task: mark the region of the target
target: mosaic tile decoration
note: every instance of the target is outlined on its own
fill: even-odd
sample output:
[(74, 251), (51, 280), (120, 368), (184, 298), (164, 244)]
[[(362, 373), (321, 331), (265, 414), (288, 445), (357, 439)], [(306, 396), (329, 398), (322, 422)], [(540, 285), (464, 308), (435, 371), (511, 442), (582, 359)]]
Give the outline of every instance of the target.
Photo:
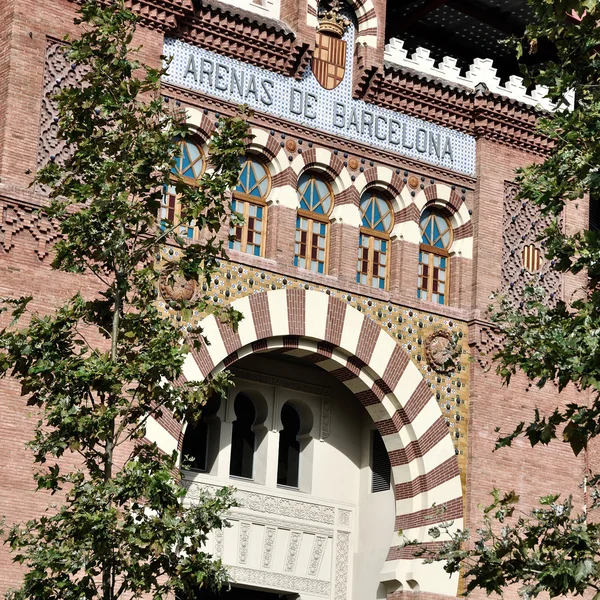
[[(430, 386), (450, 431), (455, 448), (464, 489), (466, 473), (469, 368), (470, 360), (468, 349), (466, 323), (432, 313), (428, 313), (399, 305), (308, 282), (298, 278), (289, 277), (237, 263), (221, 261), (219, 272), (210, 286), (205, 284), (202, 288), (203, 292), (211, 296), (214, 303), (224, 306), (237, 299), (261, 292), (290, 288), (301, 288), (323, 292), (346, 302), (364, 314), (393, 336), (410, 357)], [(448, 373), (438, 372), (426, 361), (425, 344), (428, 337), (442, 330), (455, 337), (460, 350), (455, 370)], [(184, 329), (198, 325), (204, 316), (195, 310), (188, 322), (177, 310), (175, 302), (169, 302), (160, 297), (158, 303), (167, 318), (171, 318)], [(178, 256), (177, 248), (163, 248), (158, 263), (159, 268)]]
[[(246, 104), (252, 108), (314, 128), (457, 171), (471, 175), (475, 175), (475, 137), (352, 98), (352, 79), (355, 26), (350, 24), (343, 38), (347, 44), (345, 75), (341, 84), (331, 91), (324, 90), (317, 81), (309, 66), (300, 81), (170, 38), (165, 38), (163, 54), (171, 59), (168, 75), (162, 79), (167, 82), (206, 93), (236, 104)], [(446, 143), (452, 149), (452, 154), (445, 153)], [(341, 113), (340, 105), (344, 107), (344, 118), (335, 115)], [(356, 126), (350, 121), (353, 114), (356, 118)], [(335, 121), (346, 124), (342, 127), (336, 126)], [(365, 118), (371, 121), (371, 125), (363, 123)]]

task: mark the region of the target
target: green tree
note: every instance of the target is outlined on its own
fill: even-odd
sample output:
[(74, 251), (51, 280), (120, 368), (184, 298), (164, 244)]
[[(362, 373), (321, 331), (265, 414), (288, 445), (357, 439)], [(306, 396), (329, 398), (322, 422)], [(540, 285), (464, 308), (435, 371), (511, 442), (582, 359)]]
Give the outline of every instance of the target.
[[(0, 332), (0, 373), (17, 379), (28, 402), (40, 416), (30, 446), (39, 469), (35, 477), (37, 489), (58, 493), (58, 506), (50, 507), (42, 516), (7, 530), (5, 541), (27, 571), (21, 587), (8, 593), (7, 599), (89, 599), (116, 600), (121, 597), (188, 598), (200, 587), (216, 589), (225, 581), (225, 570), (203, 548), (210, 531), (221, 526), (223, 513), (232, 503), (230, 490), (203, 496), (197, 504), (185, 509), (175, 456), (166, 455), (144, 438), (147, 420), (169, 410), (177, 419), (196, 419), (209, 395), (223, 392), (229, 382), (226, 374), (209, 381), (175, 385), (190, 344), (203, 342), (199, 331), (184, 333), (158, 310), (156, 291), (161, 271), (154, 259), (166, 242), (178, 248), (167, 268), (172, 277), (206, 281), (217, 268), (222, 246), (216, 234), (227, 216), (228, 192), (236, 182), (248, 132), (245, 116), (221, 120), (210, 144), (211, 171), (193, 188), (170, 173), (178, 142), (190, 134), (179, 112), (167, 110), (159, 91), (163, 68), (151, 68), (137, 62), (138, 49), (131, 47), (137, 19), (118, 1), (103, 9), (96, 3), (83, 4), (78, 22), (84, 32), (66, 48), (67, 57), (83, 75), (80, 85), (65, 88), (57, 94), (59, 134), (69, 151), (40, 170), (34, 180), (52, 191), (44, 213), (56, 222), (62, 236), (54, 248), (53, 268), (96, 279), (98, 292), (91, 299), (77, 293), (51, 315), (28, 314), (29, 298), (5, 301), (4, 310), (13, 313), (13, 321)], [(186, 219), (193, 220), (205, 234), (203, 243), (188, 243), (179, 237), (177, 224), (157, 219), (164, 188), (166, 184), (176, 185)], [(205, 296), (192, 307), (235, 322), (239, 315), (219, 311)], [(26, 312), (29, 320), (25, 328), (16, 323)], [(64, 467), (75, 456), (81, 468)]]
[[(575, 98), (572, 110), (560, 109), (544, 116), (539, 123), (540, 130), (553, 141), (554, 148), (544, 161), (518, 171), (519, 199), (533, 203), (545, 214), (555, 216), (554, 223), (542, 234), (547, 259), (555, 261), (555, 268), (563, 274), (579, 275), (584, 284), (572, 300), (551, 305), (540, 290), (529, 288), (522, 307), (515, 310), (507, 300), (500, 300), (491, 316), (504, 337), (503, 347), (496, 357), (499, 373), (506, 384), (516, 372), (523, 372), (536, 386), (555, 385), (562, 392), (568, 384), (582, 392), (581, 401), (558, 406), (547, 415), (535, 410), (530, 421), (520, 423), (513, 432), (499, 439), (497, 447), (509, 446), (517, 436), (526, 436), (531, 445), (566, 442), (577, 455), (600, 433), (600, 233), (586, 230), (570, 236), (560, 228), (557, 218), (570, 202), (580, 202), (587, 194), (594, 203), (600, 199), (600, 48), (599, 6), (596, 0), (529, 0), (536, 17), (517, 46), (518, 52), (535, 52), (539, 40), (549, 40), (556, 48), (556, 59), (529, 73), (537, 83), (548, 86), (549, 97), (560, 106), (571, 93)], [(447, 572), (463, 571), (467, 580), (466, 593), (478, 589), (501, 594), (508, 585), (517, 585), (523, 597), (591, 594), (600, 599), (600, 526), (594, 512), (577, 514), (571, 498), (552, 494), (539, 499), (539, 505), (525, 514), (518, 509), (519, 498), (513, 491), (503, 494), (494, 489), (491, 504), (484, 509), (482, 526), (472, 535), (467, 530), (452, 534), (447, 523), (430, 530), (435, 539), (445, 532), (451, 539), (435, 558), (447, 560)], [(587, 482), (592, 509), (600, 508), (599, 475), (592, 475)]]

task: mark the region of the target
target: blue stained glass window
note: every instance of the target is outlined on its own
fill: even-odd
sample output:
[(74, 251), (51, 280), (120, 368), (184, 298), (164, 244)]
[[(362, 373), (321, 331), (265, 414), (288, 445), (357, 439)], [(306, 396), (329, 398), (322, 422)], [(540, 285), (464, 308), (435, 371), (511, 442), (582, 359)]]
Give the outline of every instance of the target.
[(240, 160), (240, 172), (232, 203), (232, 208), (243, 219), (243, 223), (230, 228), (230, 235), (229, 248), (259, 257), (262, 253), (262, 247), (265, 210), (259, 203), (266, 201), (270, 188), (270, 179), (266, 168), (260, 160), (252, 156), (246, 156)]
[(452, 229), (446, 218), (434, 209), (426, 209), (422, 214), (420, 223), (422, 236), (421, 240), (422, 246), (419, 254), (418, 283), (417, 297), (422, 299), (441, 304), (445, 304), (448, 282), (448, 260), (447, 253), (452, 241)]
[(361, 199), (360, 206), (362, 221), (362, 226), (382, 233), (388, 233), (391, 229), (393, 225), (393, 214), (391, 206), (381, 195), (376, 192), (369, 191), (364, 193)]
[(387, 238), (393, 226), (393, 213), (390, 203), (381, 196), (377, 191), (369, 190), (363, 194), (360, 204), (362, 226), (369, 231), (362, 231), (359, 235), (359, 244), (357, 268), (357, 282), (380, 289), (386, 289), (389, 258), (389, 252)]
[(200, 148), (193, 141), (179, 139), (177, 142), (177, 150), (174, 159), (174, 163), (171, 172), (175, 175), (192, 179), (198, 179), (202, 176), (204, 169), (204, 157)]
[(235, 191), (239, 193), (258, 198), (265, 198), (268, 194), (270, 186), (270, 181), (268, 173), (264, 165), (256, 158), (248, 156), (240, 160), (241, 168), (239, 179)]
[(446, 249), (450, 246), (451, 240), (451, 227), (448, 221), (439, 213), (430, 209), (425, 209), (422, 214), (420, 223), (422, 236), (421, 243), (437, 248)]
[(312, 173), (308, 172), (300, 176), (298, 183), (298, 194), (300, 201), (300, 208), (307, 211), (314, 212), (321, 215), (329, 214), (332, 204), (332, 193), (327, 183), (316, 175)]

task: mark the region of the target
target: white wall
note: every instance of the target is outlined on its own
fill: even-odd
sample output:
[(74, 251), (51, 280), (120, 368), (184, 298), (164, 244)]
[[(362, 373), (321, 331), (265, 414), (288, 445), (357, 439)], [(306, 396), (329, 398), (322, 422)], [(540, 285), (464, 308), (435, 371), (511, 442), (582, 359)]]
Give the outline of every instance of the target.
[(266, 17), (279, 20), (280, 18), (280, 0), (221, 0), (224, 4), (228, 4)]

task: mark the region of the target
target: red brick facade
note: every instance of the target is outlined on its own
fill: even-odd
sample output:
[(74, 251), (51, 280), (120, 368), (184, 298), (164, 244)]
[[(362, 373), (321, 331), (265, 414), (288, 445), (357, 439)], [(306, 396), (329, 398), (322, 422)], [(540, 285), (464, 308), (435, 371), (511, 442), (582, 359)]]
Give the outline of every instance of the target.
[[(535, 130), (536, 110), (492, 94), (477, 96), (469, 91), (383, 65), (385, 1), (373, 0), (371, 9), (358, 19), (359, 24), (376, 18), (377, 28), (362, 30), (364, 36), (374, 36), (377, 43), (356, 48), (353, 95), (370, 103), (476, 136), (476, 173), (470, 176), (257, 112), (250, 120), (253, 127), (266, 133), (266, 142), (256, 149), (266, 162), (285, 161), (272, 176), (266, 239), (262, 258), (231, 251), (230, 262), (280, 277), (271, 289), (286, 289), (286, 307), (289, 329), (278, 348), (284, 352), (303, 348), (306, 360), (316, 364), (329, 360), (342, 347), (346, 310), (341, 294), (355, 305), (358, 297), (464, 325), (469, 355), (467, 432), (464, 458), (447, 457), (440, 465), (394, 487), (396, 501), (412, 498), (461, 474), (464, 497), (449, 499), (445, 519), (464, 518), (466, 526), (476, 527), (480, 515), (477, 506), (486, 502), (492, 487), (516, 488), (526, 506), (541, 492), (574, 493), (576, 505), (585, 501), (577, 486), (587, 468), (600, 461), (594, 449), (576, 458), (561, 444), (533, 450), (521, 439), (511, 449), (493, 453), (497, 426), (506, 431), (532, 413), (533, 407), (548, 408), (574, 400), (573, 389), (558, 396), (551, 386), (539, 392), (517, 377), (509, 388), (502, 387), (486, 355), (496, 344), (485, 315), (492, 292), (502, 288), (503, 234), (502, 227), (506, 185), (514, 179), (514, 169), (544, 156), (549, 144)], [(0, 2), (0, 296), (34, 295), (34, 307), (41, 312), (50, 311), (76, 290), (94, 294), (93, 280), (50, 271), (51, 248), (56, 236), (53, 226), (33, 212), (46, 201), (42, 191), (28, 187), (49, 141), (40, 134), (47, 47), (52, 42), (78, 33), (73, 21), (76, 5), (66, 0)], [(158, 65), (166, 35), (299, 79), (308, 66), (314, 45), (314, 31), (305, 18), (313, 9), (308, 1), (281, 0), (281, 26), (236, 16), (236, 9), (225, 11), (217, 6), (196, 6), (186, 0), (129, 3), (142, 18), (137, 37), (143, 48), (143, 60)], [(329, 225), (327, 274), (314, 274), (293, 265), (297, 210), (285, 202), (285, 190), (297, 186), (297, 160), (317, 169), (340, 188), (335, 206), (347, 206), (357, 213), (361, 192), (354, 183), (363, 175), (367, 184), (379, 184), (393, 198), (408, 198), (406, 206), (395, 205), (395, 222), (403, 233), (391, 239), (389, 287), (383, 291), (355, 283), (358, 246), (357, 224), (335, 216)], [(10, 524), (41, 513), (50, 499), (34, 493), (31, 458), (23, 443), (31, 437), (33, 421), (14, 381), (0, 381), (0, 512)], [(451, 255), (448, 303), (444, 306), (417, 299), (418, 241), (409, 233), (417, 229), (423, 207), (441, 203), (454, 219), (454, 241), (473, 251)], [(268, 293), (248, 293), (256, 339), (249, 345), (227, 327), (217, 325), (227, 356), (217, 363), (205, 346), (193, 356), (203, 376), (220, 366), (234, 364), (243, 354), (264, 351), (274, 336)], [(425, 354), (417, 348), (408, 352), (398, 345), (382, 373), (374, 372), (372, 388), (355, 393), (362, 406), (379, 404), (396, 388), (410, 360), (423, 362)], [(370, 364), (383, 325), (364, 317), (357, 347), (329, 374), (349, 387)], [(218, 114), (233, 114), (234, 104), (172, 85), (164, 85), (165, 97), (204, 113), (197, 134), (207, 139)], [(416, 420), (431, 399), (432, 390), (423, 378), (401, 409), (376, 423), (382, 436), (391, 435)], [(320, 340), (307, 339), (307, 303), (305, 289), (287, 288), (280, 278), (304, 282), (307, 288), (337, 292), (327, 300), (326, 330)], [(423, 434), (407, 446), (389, 452), (392, 466), (406, 465), (448, 436), (448, 427), (441, 414)], [(12, 564), (7, 548), (0, 546), (0, 593), (19, 582), (20, 568)], [(430, 525), (432, 509), (396, 515), (396, 530)], [(584, 202), (568, 208), (563, 220), (568, 231), (587, 226), (587, 208)], [(388, 595), (389, 600), (437, 600), (434, 594), (408, 589)], [(181, 445), (181, 426), (165, 415), (160, 423)], [(387, 560), (411, 558), (410, 550), (392, 543)], [(567, 299), (577, 287), (577, 280), (561, 281), (560, 294)], [(381, 182), (378, 170), (392, 173), (388, 181)], [(425, 200), (420, 208), (415, 202), (422, 190)], [(365, 4), (357, 0), (349, 4), (357, 10)], [(284, 141), (296, 140), (294, 152)], [(418, 184), (413, 189), (408, 182), (414, 176)]]

